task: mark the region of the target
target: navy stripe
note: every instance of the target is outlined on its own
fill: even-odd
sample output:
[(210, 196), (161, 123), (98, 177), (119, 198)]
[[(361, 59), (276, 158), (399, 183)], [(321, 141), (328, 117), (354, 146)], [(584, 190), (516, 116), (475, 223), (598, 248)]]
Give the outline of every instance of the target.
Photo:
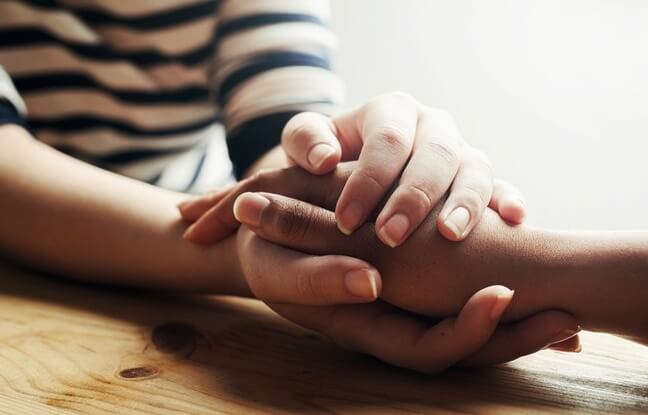
[(156, 65), (171, 63), (181, 63), (188, 67), (205, 62), (214, 52), (215, 39), (211, 39), (204, 45), (189, 51), (176, 55), (165, 55), (154, 49), (147, 49), (133, 52), (117, 51), (105, 44), (85, 44), (58, 38), (47, 31), (39, 28), (22, 28), (18, 29), (0, 29), (0, 48), (16, 48), (22, 46), (44, 45), (53, 44), (63, 47), (78, 56), (104, 62), (127, 61), (145, 68)]
[(206, 159), (207, 153), (207, 147), (205, 147), (204, 149), (203, 147), (203, 152), (200, 158), (190, 181), (183, 191), (187, 192), (194, 185), (201, 173)]
[(245, 123), (242, 126), (227, 134), (227, 144), (231, 161), (234, 167), (234, 171), (237, 178), (241, 178), (250, 166), (265, 153), (280, 143), (281, 133), (285, 125), (298, 112), (292, 111), (271, 114), (254, 119)]
[(188, 151), (195, 145), (178, 147), (179, 148), (156, 150), (131, 150), (104, 155), (92, 155), (64, 144), (55, 146), (60, 151), (75, 158), (83, 160), (90, 160), (95, 163), (117, 165), (121, 165), (170, 154), (181, 154), (185, 151)]
[(218, 93), (219, 104), (223, 105), (229, 94), (236, 86), (249, 79), (263, 72), (283, 67), (298, 66), (303, 66), (316, 67), (330, 70), (331, 66), (328, 59), (318, 56), (310, 54), (295, 52), (273, 52), (256, 56), (244, 67), (234, 72), (224, 79), (220, 86)]
[(25, 127), (25, 121), (13, 104), (5, 98), (0, 97), (0, 125), (7, 124), (16, 124)]
[(152, 30), (175, 26), (203, 18), (209, 15), (214, 15), (219, 5), (220, 1), (210, 0), (152, 14), (140, 16), (125, 16), (115, 15), (102, 10), (75, 7), (63, 4), (55, 0), (26, 0), (26, 2), (38, 7), (59, 9), (64, 10), (69, 10), (83, 20), (94, 25), (118, 25), (127, 27), (138, 30)]
[(145, 129), (117, 120), (99, 117), (87, 116), (71, 116), (52, 120), (35, 118), (28, 117), (30, 125), (34, 130), (43, 129), (47, 128), (61, 132), (77, 132), (87, 130), (102, 128), (108, 128), (122, 133), (140, 138), (157, 138), (165, 136), (178, 135), (194, 132), (206, 127), (218, 121), (217, 117), (211, 117), (191, 123), (170, 128), (156, 129)]
[(284, 23), (301, 22), (312, 23), (324, 26), (325, 24), (322, 20), (317, 17), (312, 15), (292, 13), (268, 13), (266, 14), (261, 14), (246, 16), (227, 21), (220, 23), (217, 32), (217, 37), (222, 37), (227, 36), (233, 33), (245, 30), (268, 25)]
[(139, 104), (160, 104), (169, 103), (186, 104), (206, 101), (209, 96), (209, 90), (205, 87), (187, 87), (169, 90), (158, 91), (116, 90), (110, 88), (100, 83), (87, 75), (79, 73), (55, 73), (46, 75), (16, 76), (12, 79), (17, 90), (23, 95), (34, 93), (56, 91), (66, 92), (72, 89), (97, 90), (110, 95), (120, 101)]

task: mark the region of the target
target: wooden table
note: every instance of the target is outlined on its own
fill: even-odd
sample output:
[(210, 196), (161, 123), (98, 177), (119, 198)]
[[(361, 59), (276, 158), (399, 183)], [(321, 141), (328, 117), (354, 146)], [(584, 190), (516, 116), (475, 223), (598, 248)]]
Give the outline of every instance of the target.
[(387, 366), (371, 358), (343, 351), (325, 339), (281, 320), (256, 301), (227, 298), (161, 295), (88, 286), (31, 273), (0, 260), (0, 414), (203, 414), (220, 413), (237, 414), (298, 413), (302, 414), (483, 413), (487, 414), (565, 412), (648, 413), (648, 348), (612, 336), (584, 333), (582, 354), (544, 351), (503, 366), (474, 370), (452, 370), (437, 376), (425, 376)]

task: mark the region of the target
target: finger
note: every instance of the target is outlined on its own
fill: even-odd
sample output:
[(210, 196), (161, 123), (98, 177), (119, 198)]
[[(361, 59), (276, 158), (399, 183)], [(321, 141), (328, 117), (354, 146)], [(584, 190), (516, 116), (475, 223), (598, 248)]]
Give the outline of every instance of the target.
[(341, 149), (337, 138), (335, 127), (330, 118), (320, 114), (309, 112), (305, 112), (295, 115), (286, 125), (282, 134), (282, 146), (291, 161), (313, 174), (323, 174), (331, 171), (341, 159)]
[(488, 341), (502, 314), (510, 302), (513, 292), (504, 287), (500, 286), (492, 286), (479, 291), (466, 304), (457, 318), (447, 319), (431, 327), (423, 320), (381, 303), (360, 306), (328, 308), (324, 311), (306, 312), (302, 309), (272, 305), (280, 314), (288, 314), (288, 318), (298, 323), (324, 333), (343, 346), (372, 355), (391, 364), (427, 373), (437, 373), (454, 364), (461, 359), (472, 354)]
[(484, 154), (474, 148), (467, 148), (463, 152), (464, 156), (452, 186), (448, 197), (439, 215), (437, 222), (439, 230), (443, 236), (450, 240), (455, 241), (463, 240), (471, 231), (479, 221), (491, 198), (493, 184), (492, 169), (490, 163)]
[(457, 172), (459, 165), (459, 136), (452, 117), (441, 111), (428, 110), (419, 120), (412, 155), (400, 179), (398, 186), (390, 197), (376, 220), (377, 235), (382, 242), (392, 247), (402, 244), (430, 213), (449, 188)]
[(574, 337), (580, 329), (574, 317), (567, 313), (556, 311), (546, 311), (527, 318), (520, 322), (501, 325), (487, 344), (476, 353), (461, 362), (460, 366), (475, 366), (490, 365), (510, 361), (522, 356), (530, 354), (543, 349), (552, 344)]
[(354, 255), (354, 247), (366, 246), (368, 241), (362, 239), (368, 237), (363, 233), (357, 232), (349, 236), (341, 233), (337, 228), (333, 212), (305, 202), (280, 195), (265, 193), (245, 193), (237, 198), (234, 207), (234, 213), (238, 221), (248, 226), (256, 234), (268, 241), (287, 247), (314, 254), (338, 254), (344, 253)]
[(335, 210), (339, 229), (346, 234), (350, 234), (362, 224), (399, 177), (412, 151), (418, 115), (418, 107), (414, 100), (402, 94), (390, 94), (364, 107), (360, 121), (362, 137), (364, 141), (358, 160), (357, 168), (351, 175), (341, 194)]
[(310, 256), (265, 241), (248, 231), (243, 238), (242, 244), (246, 245), (247, 259), (243, 264), (244, 270), (250, 289), (255, 296), (263, 301), (296, 304), (320, 305), (337, 304), (350, 304), (374, 301), (379, 295), (382, 285), (378, 271), (365, 261), (349, 257), (333, 255), (321, 256)]
[(234, 186), (228, 186), (228, 188), (211, 191), (203, 195), (191, 197), (182, 202), (178, 206), (182, 220), (188, 223), (192, 223), (199, 219), (204, 213), (208, 211), (211, 207), (216, 205), (224, 196), (234, 188)]
[(314, 176), (297, 167), (265, 171), (242, 181), (216, 204), (207, 211), (192, 225), (185, 231), (184, 238), (196, 243), (207, 244), (217, 242), (233, 232), (240, 225), (233, 213), (233, 206), (237, 197), (243, 193), (261, 191), (277, 193), (316, 204), (328, 207), (332, 209), (353, 167), (353, 163), (345, 163), (345, 166), (339, 166), (330, 174), (322, 176)]
[(524, 198), (521, 192), (514, 186), (507, 182), (496, 179), (493, 186), (493, 191), (489, 205), (490, 208), (498, 212), (502, 219), (515, 224), (523, 223), (526, 213)]

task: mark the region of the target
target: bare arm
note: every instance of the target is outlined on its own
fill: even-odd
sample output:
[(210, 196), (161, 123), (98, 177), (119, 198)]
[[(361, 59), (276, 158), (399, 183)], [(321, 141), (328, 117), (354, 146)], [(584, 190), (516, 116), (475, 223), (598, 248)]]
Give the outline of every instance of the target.
[[(559, 309), (572, 313), (586, 329), (605, 331), (648, 340), (648, 232), (573, 233), (544, 231), (521, 226), (513, 227), (503, 222), (495, 212), (487, 211), (472, 235), (462, 243), (453, 243), (440, 236), (436, 229), (438, 209), (433, 212), (404, 245), (394, 249), (386, 247), (376, 237), (373, 224), (367, 224), (348, 237), (336, 231), (335, 216), (331, 211), (276, 195), (264, 194), (271, 202), (262, 212), (259, 227), (249, 222), (255, 232), (265, 238), (309, 253), (344, 254), (364, 259), (375, 265), (383, 277), (382, 298), (400, 308), (437, 317), (455, 315), (475, 291), (490, 285), (501, 284), (517, 291), (504, 317), (505, 320), (517, 320), (546, 309)], [(307, 177), (295, 170), (269, 175), (262, 181), (270, 189), (273, 182), (291, 182), (292, 197), (300, 185), (302, 194), (298, 197), (329, 209), (333, 208), (350, 168), (345, 166), (329, 176)], [(249, 216), (251, 211), (242, 198), (236, 207)], [(246, 217), (239, 217), (244, 223), (248, 223)]]
[(180, 288), (225, 293), (247, 293), (247, 288), (240, 280), (233, 237), (209, 249), (185, 242), (181, 237), (183, 229), (176, 206), (185, 196), (181, 194), (167, 191), (104, 171), (64, 155), (36, 141), (22, 127), (6, 125), (0, 129), (0, 249), (31, 264), (48, 270), (91, 281), (166, 288)]

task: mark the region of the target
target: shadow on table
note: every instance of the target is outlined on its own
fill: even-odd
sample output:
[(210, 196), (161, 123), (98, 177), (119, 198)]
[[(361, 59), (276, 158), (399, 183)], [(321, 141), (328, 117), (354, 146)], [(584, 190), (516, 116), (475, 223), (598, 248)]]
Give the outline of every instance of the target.
[[(437, 376), (427, 376), (391, 367), (369, 357), (343, 351), (319, 335), (301, 329), (271, 314), (268, 309), (254, 301), (231, 300), (225, 297), (182, 296), (81, 284), (51, 277), (47, 278), (0, 260), (0, 293), (39, 301), (129, 322), (150, 334), (150, 339), (143, 351), (140, 361), (148, 363), (134, 367), (123, 367), (120, 373), (125, 378), (150, 375), (152, 371), (159, 371), (172, 382), (190, 384), (191, 388), (207, 395), (213, 390), (227, 388), (228, 400), (281, 410), (300, 412), (337, 411), (354, 408), (366, 411), (420, 411), (433, 408), (452, 411), (472, 411), (483, 407), (503, 405), (512, 409), (532, 406), (536, 408), (554, 408), (624, 410), (623, 401), (612, 403), (583, 398), (576, 389), (570, 390), (569, 385), (578, 380), (558, 375), (559, 379), (547, 379), (537, 374), (505, 365), (494, 368), (467, 370), (454, 369)], [(186, 378), (186, 367), (191, 367), (192, 380)], [(615, 386), (602, 383), (598, 387), (608, 389)]]

